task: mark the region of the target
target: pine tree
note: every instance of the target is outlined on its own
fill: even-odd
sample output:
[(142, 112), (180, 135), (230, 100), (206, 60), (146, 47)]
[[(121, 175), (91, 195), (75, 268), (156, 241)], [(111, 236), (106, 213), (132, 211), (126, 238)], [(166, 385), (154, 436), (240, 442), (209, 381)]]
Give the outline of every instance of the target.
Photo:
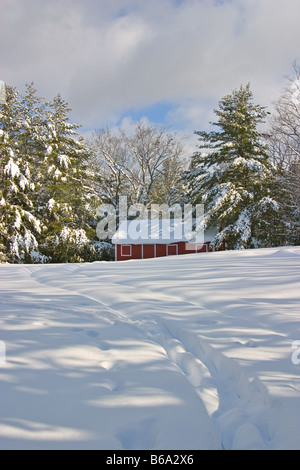
[(77, 134), (78, 125), (70, 123), (68, 115), (70, 110), (65, 102), (59, 94), (49, 105), (47, 120), (47, 130), (45, 138), (45, 152), (42, 167), (42, 174), (40, 198), (42, 202), (43, 221), (46, 226), (43, 250), (46, 255), (51, 257), (52, 261), (61, 262), (79, 261), (88, 260), (96, 254), (91, 243), (93, 231), (88, 222), (93, 206), (93, 199), (90, 194), (88, 167), (88, 155), (82, 140)]
[(225, 242), (226, 249), (235, 249), (255, 247), (270, 246), (279, 242), (280, 225), (280, 207), (274, 196), (276, 183), (274, 179), (267, 148), (263, 142), (264, 134), (258, 130), (258, 126), (263, 123), (266, 117), (266, 111), (264, 107), (252, 103), (252, 93), (249, 85), (239, 88), (219, 101), (219, 109), (214, 111), (219, 119), (211, 124), (220, 130), (211, 132), (201, 131), (195, 133), (200, 136), (200, 149), (205, 149), (205, 153), (197, 152), (193, 155), (189, 171), (185, 174), (184, 179), (188, 187), (188, 195), (193, 204), (200, 203), (204, 204), (205, 209), (204, 228), (216, 227), (219, 231), (214, 241), (215, 247), (219, 247)]
[(88, 167), (88, 154), (82, 140), (76, 133), (77, 125), (70, 124), (68, 116), (69, 108), (59, 95), (50, 104), (37, 96), (33, 84), (26, 85), (26, 92), (23, 96), (15, 90), (6, 87), (5, 100), (2, 85), (0, 114), (0, 261), (17, 262), (55, 262), (92, 261), (101, 257), (96, 237), (95, 224), (96, 202), (91, 189), (91, 177)]
[(16, 90), (7, 87), (6, 100), (0, 107), (0, 175), (1, 184), (0, 189), (0, 248), (2, 252), (2, 261), (17, 262), (31, 262), (33, 257), (38, 256), (38, 241), (41, 231), (41, 223), (35, 212), (34, 201), (34, 182), (33, 161), (35, 154), (35, 144), (32, 129), (36, 127), (40, 110), (38, 109), (39, 101), (35, 96), (35, 91), (32, 86), (28, 84), (25, 96), (21, 97)]

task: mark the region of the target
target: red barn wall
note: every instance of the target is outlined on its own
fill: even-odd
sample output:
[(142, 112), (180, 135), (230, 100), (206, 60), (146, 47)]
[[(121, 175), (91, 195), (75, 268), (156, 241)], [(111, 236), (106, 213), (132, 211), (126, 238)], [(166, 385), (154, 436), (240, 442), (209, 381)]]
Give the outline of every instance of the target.
[[(191, 244), (184, 242), (178, 242), (176, 243), (172, 243), (168, 245), (164, 244), (148, 245), (149, 244), (141, 245), (116, 245), (116, 258), (119, 262), (121, 260), (140, 259), (151, 258), (185, 254), (198, 253), (204, 252), (211, 251), (210, 246), (210, 241), (203, 244)], [(222, 247), (221, 250), (226, 248)]]
[(143, 259), (148, 258), (154, 258), (155, 256), (155, 245), (149, 245), (145, 244), (144, 246), (143, 244), (142, 251)]
[(156, 247), (156, 257), (161, 257), (166, 256), (166, 245), (162, 244), (157, 244)]

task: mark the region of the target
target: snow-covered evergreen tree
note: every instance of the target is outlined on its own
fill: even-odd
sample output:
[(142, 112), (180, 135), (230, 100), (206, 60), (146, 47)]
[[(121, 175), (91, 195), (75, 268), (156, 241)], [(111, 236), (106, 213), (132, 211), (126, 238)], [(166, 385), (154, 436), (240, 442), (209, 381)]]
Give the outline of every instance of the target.
[(0, 189), (0, 243), (2, 251), (1, 259), (12, 262), (31, 262), (32, 254), (36, 257), (38, 253), (38, 240), (42, 228), (40, 219), (36, 215), (34, 202), (35, 196), (34, 191), (35, 187), (34, 180), (33, 161), (36, 154), (34, 150), (36, 146), (34, 139), (37, 123), (33, 123), (39, 115), (37, 108), (39, 104), (33, 88), (30, 84), (24, 97), (20, 97), (16, 90), (7, 86), (6, 101), (0, 106), (0, 178), (1, 182)]
[(45, 228), (42, 249), (45, 254), (50, 257), (52, 261), (61, 262), (83, 261), (92, 256), (93, 249), (91, 243), (93, 232), (88, 223), (92, 204), (92, 198), (90, 198), (89, 175), (87, 169), (88, 155), (82, 140), (77, 133), (78, 125), (70, 123), (68, 114), (70, 110), (65, 102), (59, 94), (48, 105), (46, 127), (44, 138), (44, 157), (41, 166), (41, 172), (42, 176), (39, 187), (39, 213), (42, 218)]
[(23, 96), (16, 91), (8, 88), (7, 99), (2, 101), (0, 112), (0, 239), (1, 261), (18, 262), (67, 262), (99, 259), (99, 251), (96, 238), (96, 231), (90, 226), (93, 216), (94, 201), (90, 189), (90, 175), (88, 171), (88, 156), (82, 141), (76, 133), (77, 126), (69, 123), (68, 106), (59, 95), (50, 103), (36, 96), (36, 91), (32, 84), (26, 86), (26, 92)]
[(264, 122), (266, 115), (265, 107), (251, 103), (253, 96), (249, 84), (239, 88), (219, 101), (219, 109), (215, 110), (218, 120), (211, 124), (218, 127), (218, 131), (200, 131), (195, 133), (200, 137), (200, 148), (206, 151), (198, 152), (193, 155), (189, 171), (185, 173), (184, 179), (188, 187), (188, 195), (191, 202), (204, 204), (205, 209), (204, 228), (217, 227), (219, 232), (214, 241), (215, 247), (220, 247), (224, 241), (227, 249), (235, 249), (255, 247), (270, 246), (279, 242), (280, 224), (280, 207), (274, 195), (276, 183), (273, 174), (267, 149), (263, 142), (264, 135), (258, 130), (258, 126)]

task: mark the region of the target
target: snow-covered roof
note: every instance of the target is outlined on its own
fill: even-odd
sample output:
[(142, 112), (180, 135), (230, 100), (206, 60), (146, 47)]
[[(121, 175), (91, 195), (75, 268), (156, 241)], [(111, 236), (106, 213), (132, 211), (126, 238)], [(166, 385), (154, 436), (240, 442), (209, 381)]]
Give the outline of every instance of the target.
[[(155, 220), (143, 219), (142, 220), (137, 219), (130, 221), (123, 221), (112, 238), (112, 244), (168, 244), (183, 241), (193, 243), (193, 240), (186, 231), (188, 226), (184, 224), (183, 219), (165, 219)], [(216, 234), (218, 230), (206, 230), (203, 234), (203, 242), (207, 242), (212, 240)]]

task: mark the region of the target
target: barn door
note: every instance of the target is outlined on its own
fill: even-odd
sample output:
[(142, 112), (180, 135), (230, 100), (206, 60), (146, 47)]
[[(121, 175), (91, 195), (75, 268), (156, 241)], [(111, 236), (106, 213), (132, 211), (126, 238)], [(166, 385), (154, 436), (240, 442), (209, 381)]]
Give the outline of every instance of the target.
[(154, 258), (155, 256), (155, 246), (153, 245), (148, 245), (144, 244), (146, 245), (142, 245), (142, 254), (144, 259), (147, 258)]
[(178, 248), (177, 244), (173, 244), (171, 245), (167, 245), (167, 256), (173, 255), (177, 255), (178, 253)]

